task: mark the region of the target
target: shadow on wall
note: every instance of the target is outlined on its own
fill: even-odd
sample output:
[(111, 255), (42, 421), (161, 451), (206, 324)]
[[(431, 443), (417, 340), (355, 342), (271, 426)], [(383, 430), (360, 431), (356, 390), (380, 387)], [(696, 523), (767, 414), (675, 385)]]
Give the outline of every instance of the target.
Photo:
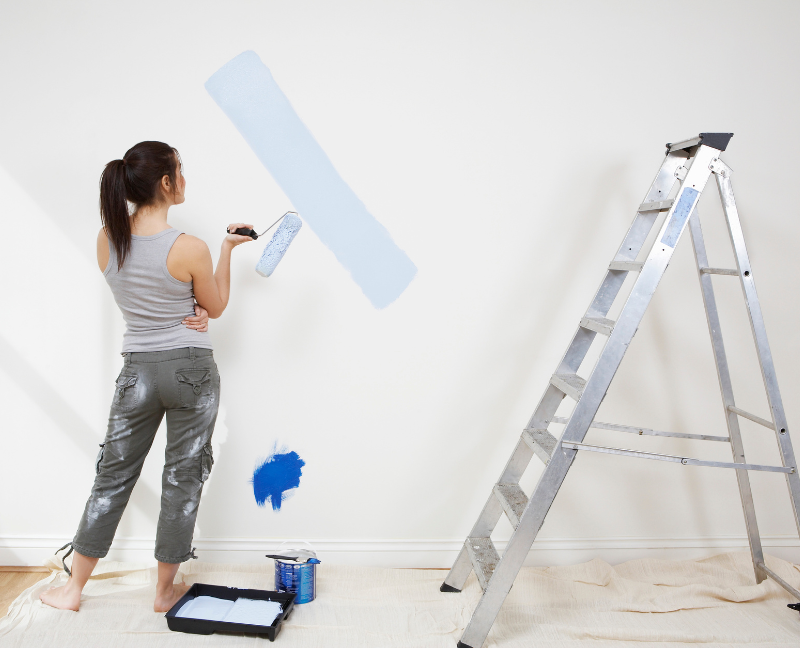
[[(678, 404), (685, 401), (682, 390), (678, 388), (678, 380), (681, 373), (676, 367), (676, 351), (674, 341), (674, 333), (669, 327), (671, 311), (663, 299), (654, 299), (650, 302), (647, 324), (654, 342), (651, 346), (653, 356), (656, 361), (647, 370), (661, 374), (660, 385), (662, 391), (661, 396), (665, 402)], [(710, 524), (713, 517), (707, 508), (714, 500), (697, 496), (693, 501), (694, 506), (684, 509), (684, 515), (691, 519), (691, 528), (698, 529), (703, 536), (713, 535), (714, 527)], [(691, 418), (684, 407), (670, 407), (671, 429), (677, 431), (694, 432)], [(679, 478), (684, 486), (689, 492), (702, 493), (707, 482), (698, 470), (682, 472)], [(690, 447), (685, 440), (677, 440), (673, 447), (680, 448), (681, 452), (691, 453)], [(701, 299), (699, 282), (695, 281), (695, 286), (684, 285), (686, 291), (694, 291), (696, 299)], [(680, 243), (685, 248), (692, 245), (688, 225)], [(688, 373), (697, 371), (696, 367), (684, 366), (684, 371)], [(711, 347), (709, 342), (705, 351), (711, 356)], [(684, 269), (687, 275), (694, 269)], [(641, 506), (646, 507), (647, 502), (640, 501)], [(702, 350), (698, 348), (694, 350), (699, 354)]]
[[(524, 393), (532, 372), (554, 371), (556, 367), (537, 368), (537, 359), (548, 354), (548, 348), (555, 343), (559, 346), (559, 359), (569, 342), (568, 335), (576, 329), (583, 311), (574, 310), (569, 330), (554, 331), (554, 327), (565, 320), (564, 309), (575, 309), (572, 299), (563, 296), (573, 294), (587, 275), (594, 274), (599, 285), (604, 268), (597, 263), (590, 252), (598, 241), (603, 241), (602, 230), (613, 229), (620, 243), (626, 231), (627, 216), (612, 220), (598, 216), (608, 212), (612, 204), (631, 204), (630, 221), (638, 204), (632, 196), (618, 195), (628, 168), (626, 163), (609, 167), (579, 199), (562, 203), (566, 213), (558, 214), (558, 223), (549, 225), (542, 219), (543, 235), (514, 273), (518, 280), (505, 286), (505, 302), (496, 311), (495, 323), (486, 330), (509, 330), (509, 322), (516, 324), (506, 337), (486, 340), (467, 375), (505, 375), (506, 379), (492, 384), (493, 393), (484, 400), (485, 408), (479, 412), (467, 408), (459, 427), (476, 428), (476, 418), (486, 432), (486, 437), (477, 442), (485, 449), (487, 462), (497, 453), (505, 457), (511, 454), (514, 442), (497, 443), (498, 434), (492, 432), (519, 422), (508, 420), (516, 402), (529, 395)], [(474, 502), (467, 517), (476, 515), (491, 486), (481, 480), (474, 480), (473, 493), (466, 492), (460, 487), (449, 492), (450, 502)], [(597, 255), (611, 260), (619, 243), (614, 242)], [(519, 295), (528, 295), (528, 305), (520, 312)], [(531, 414), (536, 407), (539, 395), (537, 390), (530, 403)], [(475, 448), (465, 443), (462, 451), (474, 454)], [(593, 293), (586, 293), (584, 310), (592, 298)], [(547, 272), (542, 272), (542, 257), (547, 259)], [(569, 180), (583, 176), (579, 168)], [(471, 382), (470, 378), (460, 388), (463, 393)], [(558, 251), (539, 254), (540, 250), (553, 248)], [(561, 499), (560, 506), (569, 506), (569, 501)], [(445, 493), (452, 487), (442, 484)], [(544, 382), (536, 390), (545, 388)], [(576, 262), (583, 256), (584, 263)]]
[[(0, 368), (7, 373), (17, 386), (26, 392), (33, 402), (37, 403), (43, 413), (94, 461), (99, 443), (91, 431), (92, 428), (48, 382), (4, 337), (0, 335)], [(139, 506), (148, 518), (154, 520), (160, 508), (160, 497), (146, 484), (139, 480), (136, 486), (137, 498), (132, 498), (131, 502)], [(87, 460), (86, 470), (93, 464)]]

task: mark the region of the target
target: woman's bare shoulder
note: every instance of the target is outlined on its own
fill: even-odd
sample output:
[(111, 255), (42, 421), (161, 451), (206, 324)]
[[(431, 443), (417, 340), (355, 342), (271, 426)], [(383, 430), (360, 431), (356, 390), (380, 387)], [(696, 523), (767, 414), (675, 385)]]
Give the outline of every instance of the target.
[(208, 246), (203, 240), (195, 236), (183, 232), (176, 240), (172, 247), (182, 256), (190, 257), (199, 256), (204, 256), (210, 253)]
[(175, 277), (183, 281), (191, 281), (194, 276), (204, 268), (212, 264), (210, 251), (206, 243), (198, 237), (183, 233), (175, 241), (168, 255), (167, 266), (170, 273)]

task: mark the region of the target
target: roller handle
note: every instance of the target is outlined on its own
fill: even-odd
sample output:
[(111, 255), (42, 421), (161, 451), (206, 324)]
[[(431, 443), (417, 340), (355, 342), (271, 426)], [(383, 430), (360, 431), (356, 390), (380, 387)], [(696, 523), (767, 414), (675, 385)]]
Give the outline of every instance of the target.
[(232, 234), (247, 236), (250, 236), (253, 240), (257, 240), (259, 235), (253, 230), (249, 228), (238, 228), (232, 232), (225, 232)]

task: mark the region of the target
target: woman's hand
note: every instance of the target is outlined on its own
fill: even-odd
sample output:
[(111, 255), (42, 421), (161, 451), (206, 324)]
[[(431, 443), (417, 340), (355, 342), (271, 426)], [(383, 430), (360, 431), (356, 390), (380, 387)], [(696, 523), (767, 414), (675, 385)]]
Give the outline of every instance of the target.
[(244, 228), (253, 229), (252, 224), (235, 223), (229, 225), (227, 229), (229, 233), (225, 238), (225, 242), (229, 243), (233, 247), (243, 243), (254, 241), (250, 236), (243, 235), (231, 234), (230, 232), (234, 231), (239, 228)]
[(186, 318), (181, 322), (188, 328), (193, 329), (199, 332), (208, 332), (208, 323), (209, 317), (207, 311), (197, 304), (194, 305), (195, 316)]

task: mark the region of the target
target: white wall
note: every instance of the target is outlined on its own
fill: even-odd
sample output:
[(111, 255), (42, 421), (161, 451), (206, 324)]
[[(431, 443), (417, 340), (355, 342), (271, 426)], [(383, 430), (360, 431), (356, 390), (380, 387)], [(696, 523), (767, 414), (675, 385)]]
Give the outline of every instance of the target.
[[(671, 141), (708, 131), (735, 132), (725, 159), (730, 166), (789, 422), (800, 426), (798, 346), (798, 208), (791, 197), (799, 160), (800, 43), (795, 35), (800, 6), (787, 2), (372, 2), (83, 2), (4, 3), (0, 9), (0, 267), (4, 288), (0, 335), (0, 564), (34, 564), (73, 535), (93, 479), (93, 463), (119, 367), (122, 322), (94, 260), (98, 181), (103, 165), (142, 139), (160, 139), (180, 148), (188, 181), (188, 202), (172, 211), (172, 225), (204, 238), (216, 256), (224, 226), (240, 219), (263, 227), (292, 206), (202, 85), (223, 64), (246, 49), (256, 50), (343, 177), (419, 268), (418, 276), (395, 304), (377, 312), (310, 229), (305, 227), (271, 280), (252, 271), (263, 245), (236, 248), (231, 305), (210, 330), (223, 380), (222, 410), (215, 438), (217, 462), (201, 506), (195, 542), (203, 559), (254, 562), (283, 538), (315, 541), (328, 561), (448, 567), (524, 427)], [(745, 546), (743, 521), (733, 472), (593, 455), (579, 457), (543, 528), (531, 561), (549, 563), (646, 555), (677, 557)], [(689, 240), (684, 238), (597, 419), (678, 431), (726, 434)], [(768, 415), (737, 280), (715, 279), (737, 396), (742, 408)], [(111, 557), (152, 559), (164, 437), (162, 429), (120, 527)], [(800, 563), (800, 544), (781, 475), (751, 475), (766, 550)], [(248, 478), (276, 443), (298, 452), (306, 462), (301, 485), (279, 512), (256, 506)], [(724, 445), (591, 431), (597, 443), (728, 460)], [(713, 182), (700, 205), (713, 265), (732, 264)], [(745, 447), (750, 462), (780, 463), (771, 434), (744, 420)], [(522, 484), (530, 491), (542, 469), (532, 465)], [(508, 538), (510, 527), (502, 520), (496, 538)]]

